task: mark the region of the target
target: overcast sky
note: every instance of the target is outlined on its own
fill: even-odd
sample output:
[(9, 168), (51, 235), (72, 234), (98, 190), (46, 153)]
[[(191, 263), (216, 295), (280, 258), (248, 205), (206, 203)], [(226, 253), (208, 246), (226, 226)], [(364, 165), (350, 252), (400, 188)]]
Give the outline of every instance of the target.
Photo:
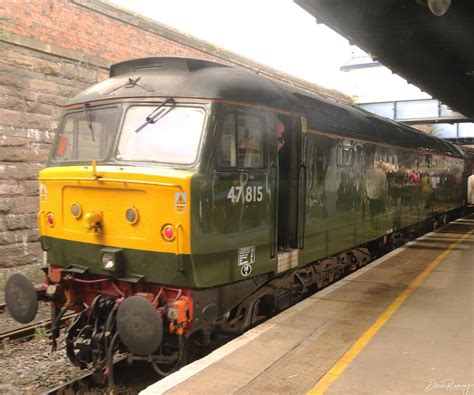
[(351, 57), (351, 48), (348, 41), (323, 25), (317, 25), (315, 19), (291, 0), (174, 0), (170, 1), (148, 0), (110, 0), (118, 5), (222, 47), (267, 65), (312, 82), (350, 94), (350, 85), (347, 80), (348, 74), (339, 71), (340, 66), (346, 63)]

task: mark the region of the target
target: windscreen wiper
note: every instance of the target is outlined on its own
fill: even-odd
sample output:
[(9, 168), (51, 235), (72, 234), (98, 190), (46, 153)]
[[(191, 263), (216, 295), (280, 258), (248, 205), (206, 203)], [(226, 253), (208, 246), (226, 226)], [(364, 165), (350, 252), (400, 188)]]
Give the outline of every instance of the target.
[(124, 83), (123, 84), (116, 87), (109, 91), (104, 93), (104, 95), (109, 95), (114, 92), (122, 88), (128, 88), (139, 87), (147, 91), (148, 92), (152, 92), (156, 91), (152, 88), (147, 87), (149, 86), (139, 84), (138, 81), (140, 81), (141, 77), (138, 77), (134, 79), (132, 78), (128, 78), (128, 80)]
[[(135, 132), (136, 134), (149, 124), (153, 124), (162, 118), (171, 111), (175, 107), (176, 103), (174, 99), (170, 97), (166, 99), (159, 105), (145, 118), (145, 122), (136, 129)], [(169, 107), (165, 107), (167, 103), (172, 105)]]
[(90, 130), (91, 134), (92, 141), (95, 142), (95, 138), (91, 116), (89, 109), (90, 105), (89, 103), (84, 103), (84, 110), (88, 126)]

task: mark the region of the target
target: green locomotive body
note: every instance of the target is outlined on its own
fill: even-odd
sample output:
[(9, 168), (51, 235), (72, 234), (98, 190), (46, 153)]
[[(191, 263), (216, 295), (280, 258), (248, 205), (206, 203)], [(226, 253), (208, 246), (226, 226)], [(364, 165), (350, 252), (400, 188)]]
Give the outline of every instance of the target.
[[(393, 232), (462, 206), (462, 179), (463, 161), (461, 152), (449, 143), (349, 106), (339, 104), (249, 72), (209, 62), (175, 58), (152, 58), (126, 62), (113, 66), (110, 79), (89, 89), (75, 98), (69, 105), (130, 100), (156, 101), (155, 96), (170, 97), (185, 103), (187, 98), (206, 106), (207, 120), (200, 144), (198, 158), (189, 166), (174, 165), (174, 169), (192, 171), (190, 212), (191, 218), (190, 253), (177, 258), (173, 253), (147, 253), (141, 250), (125, 249), (124, 254), (131, 267), (128, 274), (145, 275), (146, 280), (171, 285), (204, 288), (222, 285), (265, 273), (278, 273), (362, 245)], [(99, 245), (76, 245), (72, 241), (50, 251), (58, 258), (51, 261), (60, 263), (64, 251), (76, 248), (84, 256), (90, 256), (91, 266), (98, 265)], [(285, 146), (278, 152), (275, 125), (279, 118), (285, 125)], [(293, 253), (290, 266), (278, 265), (278, 251), (298, 251), (296, 259)], [(244, 150), (238, 146), (247, 138), (259, 139), (257, 147)], [(111, 157), (104, 164), (117, 165), (124, 164)], [(130, 88), (125, 84), (138, 78), (141, 82)], [(163, 166), (149, 161), (148, 165)]]
[[(96, 336), (81, 330), (87, 320), (96, 319), (95, 329), (112, 337), (113, 316), (117, 313), (117, 332), (130, 353), (142, 355), (148, 343), (157, 343), (148, 353), (156, 353), (164, 333), (178, 338), (220, 330), (240, 330), (256, 322), (267, 312), (282, 309), (306, 294), (322, 287), (367, 262), (374, 245), (385, 242), (414, 225), (442, 217), (463, 206), (463, 153), (450, 143), (361, 110), (261, 76), (251, 72), (203, 60), (180, 58), (148, 58), (123, 62), (111, 67), (111, 78), (89, 88), (71, 100), (65, 108), (48, 167), (40, 173), (40, 225), (42, 245), (48, 256), (48, 296), (57, 310), (71, 308), (88, 312), (71, 331), (70, 359), (81, 365), (74, 343), (80, 335), (94, 342)], [(127, 323), (137, 319), (150, 330), (137, 334)], [(153, 308), (143, 316), (133, 316), (145, 300)], [(150, 325), (158, 311), (162, 329)], [(24, 308), (32, 310), (29, 297), (24, 295)], [(117, 346), (111, 339), (107, 345), (113, 352)], [(18, 309), (18, 318), (30, 317)], [(26, 287), (18, 278), (18, 288)]]

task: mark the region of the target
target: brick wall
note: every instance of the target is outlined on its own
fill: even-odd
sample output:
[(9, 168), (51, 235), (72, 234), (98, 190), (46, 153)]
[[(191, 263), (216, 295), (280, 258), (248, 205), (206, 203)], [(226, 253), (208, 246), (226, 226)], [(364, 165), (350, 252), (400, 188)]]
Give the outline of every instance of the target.
[(38, 187), (36, 178), (39, 171), (45, 164), (61, 107), (69, 97), (90, 85), (107, 77), (107, 69), (29, 48), (9, 43), (3, 43), (0, 59), (0, 267), (37, 263), (42, 258), (38, 242), (36, 218)]
[(0, 47), (0, 267), (6, 267), (38, 263), (41, 259), (41, 250), (38, 242), (36, 216), (38, 191), (36, 178), (39, 171), (45, 164), (62, 105), (71, 97), (88, 86), (106, 78), (110, 64), (127, 59), (155, 55), (175, 55), (192, 56), (242, 66), (342, 101), (349, 101), (347, 97), (337, 92), (321, 88), (262, 65), (135, 14), (124, 11), (103, 1), (83, 0), (4, 0), (0, 5), (1, 18), (3, 26)]

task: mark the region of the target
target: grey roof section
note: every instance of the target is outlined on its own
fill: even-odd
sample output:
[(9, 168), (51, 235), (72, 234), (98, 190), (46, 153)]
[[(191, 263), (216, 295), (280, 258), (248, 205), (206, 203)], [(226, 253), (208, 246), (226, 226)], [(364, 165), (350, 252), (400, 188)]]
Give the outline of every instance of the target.
[(220, 99), (274, 107), (283, 110), (289, 110), (296, 105), (281, 88), (269, 79), (245, 69), (232, 67), (226, 65), (199, 59), (175, 57), (154, 57), (131, 60), (119, 63), (111, 67), (111, 78), (92, 86), (71, 99), (67, 104), (72, 104), (113, 98), (156, 97), (190, 98), (201, 99)]

